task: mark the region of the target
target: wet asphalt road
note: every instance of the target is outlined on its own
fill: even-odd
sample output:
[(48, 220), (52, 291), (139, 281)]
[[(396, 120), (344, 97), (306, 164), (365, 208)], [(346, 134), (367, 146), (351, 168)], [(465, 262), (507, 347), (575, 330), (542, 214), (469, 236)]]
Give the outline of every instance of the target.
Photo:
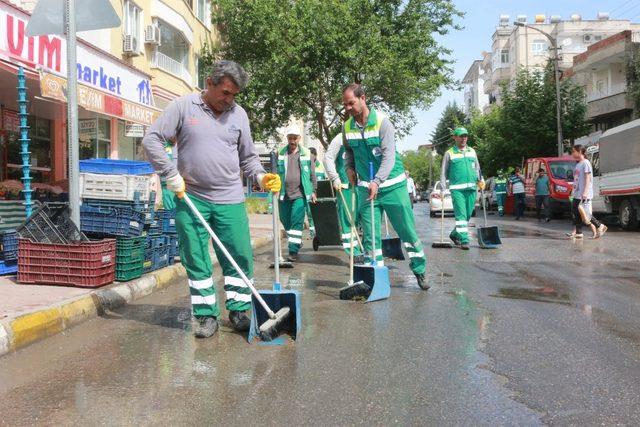
[[(324, 248), (314, 254), (308, 242), (295, 269), (283, 271), (283, 283), (302, 292), (303, 334), (298, 341), (282, 346), (249, 345), (225, 323), (215, 338), (195, 341), (190, 332), (187, 289), (184, 283), (145, 298), (127, 308), (87, 322), (71, 330), (0, 359), (0, 424), (5, 425), (238, 425), (242, 424), (319, 425), (441, 425), (640, 424), (640, 233), (609, 232), (603, 240), (574, 242), (562, 238), (569, 224), (499, 221), (505, 242), (501, 250), (480, 250), (475, 244), (470, 251), (427, 249), (428, 275), (433, 288), (427, 292), (419, 291), (405, 261), (392, 263), (392, 298), (367, 305), (337, 300), (338, 289), (346, 283), (346, 257), (339, 251)], [(436, 223), (426, 215), (426, 204), (417, 204), (417, 222), (426, 247), (440, 234)], [(258, 252), (257, 280), (259, 287), (270, 287), (273, 273), (266, 268), (271, 257), (268, 247)]]

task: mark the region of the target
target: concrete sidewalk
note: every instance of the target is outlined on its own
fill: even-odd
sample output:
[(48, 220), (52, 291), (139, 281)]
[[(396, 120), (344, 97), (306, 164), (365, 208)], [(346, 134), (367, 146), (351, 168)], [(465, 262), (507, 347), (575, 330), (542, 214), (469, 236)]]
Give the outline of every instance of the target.
[[(186, 278), (186, 273), (183, 267), (178, 263), (142, 276), (141, 278), (126, 282), (118, 282), (96, 289), (89, 289), (58, 286), (26, 285), (17, 284), (15, 275), (0, 277), (0, 355), (22, 348), (36, 341), (60, 332), (78, 323), (98, 315), (106, 310), (121, 306), (168, 286), (176, 280)], [(252, 214), (249, 219), (251, 226), (251, 241), (254, 248), (264, 245), (272, 240), (271, 215)], [(212, 256), (215, 265), (218, 260)]]

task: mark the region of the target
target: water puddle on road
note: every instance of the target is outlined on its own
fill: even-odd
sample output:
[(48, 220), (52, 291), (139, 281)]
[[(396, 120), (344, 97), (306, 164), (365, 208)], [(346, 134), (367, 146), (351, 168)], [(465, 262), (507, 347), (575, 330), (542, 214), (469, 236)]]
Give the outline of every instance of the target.
[(565, 236), (561, 233), (549, 233), (541, 231), (534, 230), (514, 229), (506, 229), (500, 228), (500, 236), (504, 238), (514, 238), (537, 239), (562, 240), (567, 240)]
[(543, 287), (531, 288), (509, 287), (501, 288), (498, 290), (498, 294), (491, 294), (490, 297), (524, 300), (547, 303), (552, 303), (566, 305), (572, 305), (569, 294), (557, 292), (554, 288), (547, 286)]

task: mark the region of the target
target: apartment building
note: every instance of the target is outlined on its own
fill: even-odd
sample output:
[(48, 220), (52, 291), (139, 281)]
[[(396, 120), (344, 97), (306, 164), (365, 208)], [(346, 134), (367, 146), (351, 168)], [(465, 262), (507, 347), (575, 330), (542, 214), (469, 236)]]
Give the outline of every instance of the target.
[(636, 29), (640, 26), (627, 20), (610, 20), (608, 13), (601, 12), (593, 19), (583, 19), (581, 15), (576, 14), (565, 20), (559, 16), (536, 15), (531, 23), (525, 15), (518, 15), (514, 21), (520, 25), (515, 24), (508, 15), (501, 15), (495, 31), (492, 36), (492, 49), (482, 60), (484, 84), (484, 92), (489, 98), (489, 103), (485, 108), (485, 112), (495, 103), (500, 101), (502, 84), (511, 82), (521, 68), (542, 69), (553, 54), (549, 40), (537, 30), (547, 33), (556, 41), (560, 50), (560, 69), (565, 70), (572, 67), (574, 57), (587, 51), (590, 46), (606, 38), (622, 31)]
[[(464, 88), (464, 97), (463, 110), (468, 115), (477, 110), (482, 112), (489, 103), (489, 98), (487, 94), (484, 93), (484, 77), (483, 60), (475, 60), (472, 64), (462, 81)], [(483, 55), (487, 55), (487, 53), (483, 53)]]
[(587, 113), (588, 120), (592, 123), (594, 131), (603, 131), (633, 120), (634, 104), (627, 92), (627, 63), (629, 59), (640, 48), (640, 34), (630, 30), (626, 30), (604, 39), (588, 47), (586, 51), (573, 58), (573, 67), (564, 72), (564, 78), (569, 78), (586, 89)]

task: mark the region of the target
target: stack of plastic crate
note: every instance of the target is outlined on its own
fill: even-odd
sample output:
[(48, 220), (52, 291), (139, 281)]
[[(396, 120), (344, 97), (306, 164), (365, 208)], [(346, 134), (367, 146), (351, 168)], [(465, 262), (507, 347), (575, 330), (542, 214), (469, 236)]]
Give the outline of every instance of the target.
[(159, 226), (162, 230), (162, 234), (168, 238), (170, 264), (180, 255), (179, 254), (178, 240), (175, 219), (175, 210), (170, 210), (158, 209), (155, 216)]
[(0, 231), (0, 275), (11, 274), (17, 272), (18, 246), (18, 233), (14, 230)]
[(82, 199), (81, 214), (81, 228), (83, 232), (91, 237), (137, 237), (145, 234), (145, 227), (151, 225), (154, 219), (155, 192), (153, 188), (155, 184), (155, 179), (151, 165), (147, 162), (120, 160), (98, 159), (80, 161), (80, 191)]
[(118, 237), (116, 240), (116, 280), (123, 282), (131, 280), (140, 277), (144, 272), (144, 258), (145, 252), (146, 236), (138, 237)]

